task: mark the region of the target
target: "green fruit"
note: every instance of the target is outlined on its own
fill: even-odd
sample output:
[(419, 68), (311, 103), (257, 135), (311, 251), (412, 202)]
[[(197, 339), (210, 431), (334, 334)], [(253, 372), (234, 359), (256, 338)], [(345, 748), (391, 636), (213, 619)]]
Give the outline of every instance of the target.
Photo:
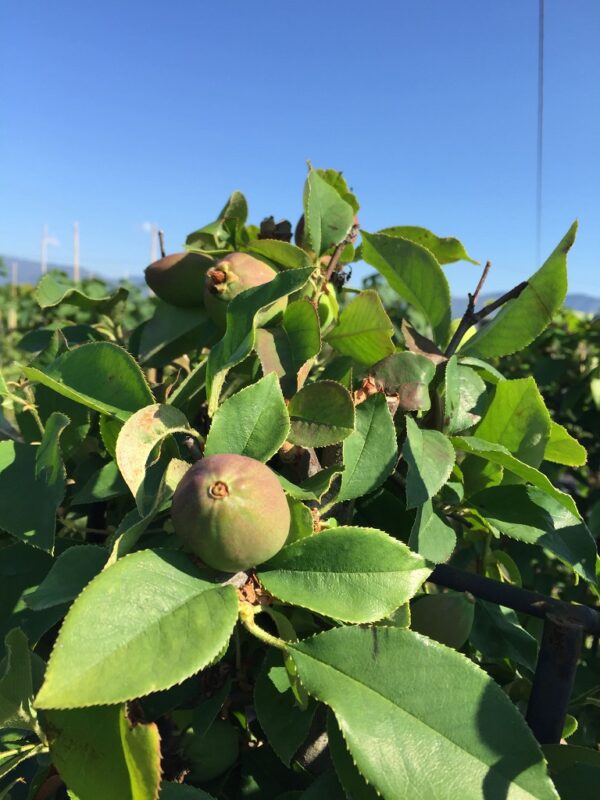
[(290, 525), (290, 513), (285, 494), (275, 474), (261, 462), (237, 454), (220, 454), (208, 456), (197, 462), (184, 476), (177, 488), (173, 499), (172, 516), (175, 531), (190, 551), (212, 568), (228, 572), (237, 572), (268, 560), (282, 548), (288, 536)]
[[(276, 271), (264, 262), (244, 253), (233, 253), (227, 255), (206, 272), (204, 295), (205, 307), (214, 322), (222, 328), (226, 327), (226, 313), (229, 302), (240, 293), (249, 289), (270, 282), (277, 275)], [(287, 296), (276, 301), (261, 311), (258, 316), (258, 325), (263, 326), (280, 318), (287, 306)]]
[(150, 289), (162, 300), (172, 305), (182, 307), (200, 307), (204, 306), (203, 293), (206, 271), (215, 263), (210, 257), (197, 253), (176, 253), (164, 257), (150, 264), (145, 271), (145, 280)]
[(239, 753), (239, 735), (237, 730), (231, 723), (217, 719), (205, 734), (200, 736), (191, 729), (185, 732), (181, 738), (181, 753), (186, 764), (190, 770), (189, 779), (194, 782), (201, 783), (217, 777), (227, 771), (237, 760)]
[(473, 623), (474, 613), (474, 603), (472, 598), (462, 593), (454, 592), (445, 592), (440, 594), (423, 595), (415, 599), (411, 604), (411, 628), (447, 646), (459, 649), (464, 645), (470, 634)]

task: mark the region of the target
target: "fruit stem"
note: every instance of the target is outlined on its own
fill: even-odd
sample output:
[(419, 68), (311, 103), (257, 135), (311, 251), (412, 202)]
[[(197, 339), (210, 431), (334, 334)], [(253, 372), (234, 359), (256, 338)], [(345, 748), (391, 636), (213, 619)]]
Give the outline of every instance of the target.
[(285, 641), (270, 634), (259, 626), (255, 620), (255, 616), (262, 612), (263, 608), (253, 606), (249, 603), (240, 601), (239, 608), (239, 616), (242, 623), (250, 633), (265, 643), (284, 651), (288, 648)]

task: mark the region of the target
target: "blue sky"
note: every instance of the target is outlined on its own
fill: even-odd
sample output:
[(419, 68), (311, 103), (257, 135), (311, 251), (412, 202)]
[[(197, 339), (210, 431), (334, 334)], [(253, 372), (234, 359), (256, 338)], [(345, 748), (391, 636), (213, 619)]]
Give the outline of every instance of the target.
[[(82, 264), (110, 276), (140, 272), (148, 262), (149, 238), (141, 223), (156, 222), (166, 231), (167, 249), (177, 251), (189, 231), (212, 220), (233, 188), (243, 190), (249, 200), (252, 222), (269, 215), (298, 219), (307, 158), (316, 166), (341, 168), (361, 201), (360, 223), (368, 231), (395, 224), (417, 224), (461, 239), (475, 258), (494, 262), (487, 288), (506, 290), (536, 268), (535, 171), (537, 88), (537, 0), (401, 0), (365, 3), (354, 0), (306, 0), (302, 3), (181, 0), (105, 0), (101, 2), (25, 0), (2, 4), (0, 68), (0, 253), (38, 258), (41, 227), (46, 222), (61, 244), (50, 249), (51, 261), (70, 262), (73, 220), (80, 221)], [(546, 0), (546, 93), (542, 254), (548, 254), (577, 216), (581, 230), (570, 260), (570, 290), (600, 295), (600, 205), (600, 3), (596, 0)], [(466, 263), (447, 268), (454, 292), (462, 295), (476, 283), (478, 269)]]

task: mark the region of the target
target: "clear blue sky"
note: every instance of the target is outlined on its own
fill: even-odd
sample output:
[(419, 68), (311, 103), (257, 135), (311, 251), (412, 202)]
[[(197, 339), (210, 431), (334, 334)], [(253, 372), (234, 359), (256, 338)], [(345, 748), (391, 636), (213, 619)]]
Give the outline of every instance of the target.
[[(148, 220), (165, 228), (168, 250), (178, 250), (188, 231), (212, 220), (232, 189), (242, 189), (249, 200), (252, 222), (270, 214), (297, 220), (307, 159), (316, 166), (341, 168), (362, 202), (361, 223), (367, 231), (394, 224), (421, 224), (441, 235), (458, 235), (475, 258), (494, 261), (487, 288), (507, 289), (535, 269), (535, 157), (537, 89), (537, 0), (343, 0), (307, 0), (303, 3), (181, 0), (89, 0), (25, 0), (3, 4), (0, 13), (0, 253), (38, 258), (41, 227), (46, 222), (61, 244), (50, 249), (51, 261), (70, 262), (73, 220), (80, 221), (82, 264), (113, 276), (141, 271), (148, 261), (149, 239), (141, 225)], [(581, 232), (570, 259), (570, 289), (600, 295), (600, 1), (546, 0), (546, 70), (543, 238), (541, 251), (546, 255), (578, 216)], [(456, 294), (463, 294), (476, 283), (477, 268), (462, 263), (447, 269)]]

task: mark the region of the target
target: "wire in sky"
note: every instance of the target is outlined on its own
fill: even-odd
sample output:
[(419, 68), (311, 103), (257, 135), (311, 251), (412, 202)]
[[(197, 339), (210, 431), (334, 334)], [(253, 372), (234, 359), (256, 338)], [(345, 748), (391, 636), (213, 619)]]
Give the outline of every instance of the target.
[(541, 258), (542, 209), (543, 167), (543, 123), (544, 99), (544, 0), (539, 0), (538, 52), (538, 97), (537, 120), (537, 162), (536, 185), (536, 266), (539, 266)]

